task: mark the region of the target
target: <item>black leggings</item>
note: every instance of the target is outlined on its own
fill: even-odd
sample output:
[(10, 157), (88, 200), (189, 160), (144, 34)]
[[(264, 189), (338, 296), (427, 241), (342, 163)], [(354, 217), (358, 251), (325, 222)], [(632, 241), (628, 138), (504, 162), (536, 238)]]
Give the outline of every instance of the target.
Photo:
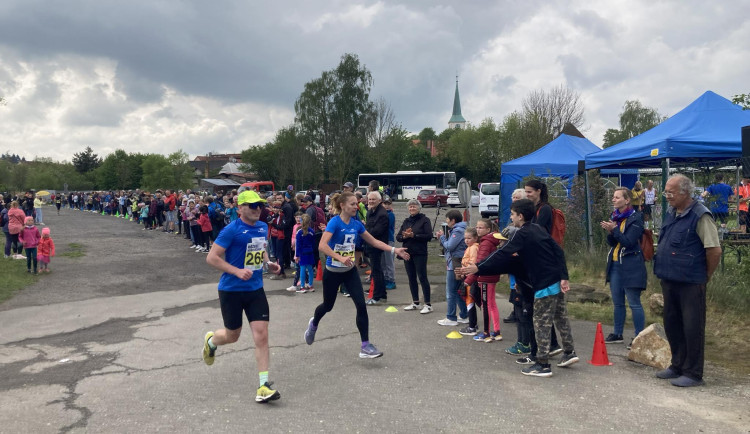
[(409, 286), (413, 301), (418, 304), (419, 298), (417, 279), (422, 287), (423, 295), (425, 304), (430, 305), (430, 295), (431, 291), (430, 284), (427, 277), (427, 271), (426, 267), (428, 255), (412, 255), (409, 261), (404, 261), (405, 267), (409, 282)]
[(11, 241), (11, 248), (13, 252), (17, 254), (21, 254), (23, 250), (23, 246), (20, 240), (19, 239), (19, 234), (12, 234), (10, 235)]
[(369, 321), (361, 281), (356, 267), (346, 272), (340, 273), (336, 272), (332, 272), (326, 269), (323, 276), (323, 302), (316, 307), (314, 315), (313, 324), (317, 327), (320, 321), (326, 313), (332, 311), (337, 295), (339, 286), (343, 283), (351, 296), (351, 299), (354, 303), (357, 311), (356, 318), (356, 324), (363, 342), (369, 340)]

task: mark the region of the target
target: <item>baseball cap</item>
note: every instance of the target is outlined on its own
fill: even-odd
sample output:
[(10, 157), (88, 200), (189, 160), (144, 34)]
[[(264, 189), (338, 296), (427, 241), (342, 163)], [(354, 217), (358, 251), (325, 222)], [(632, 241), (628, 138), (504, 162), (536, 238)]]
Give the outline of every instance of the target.
[(507, 241), (508, 239), (501, 233), (495, 233), (493, 234), (494, 238), (495, 238), (499, 240), (503, 240)]
[(254, 203), (261, 202), (265, 203), (267, 201), (261, 198), (258, 193), (252, 190), (246, 190), (239, 194), (238, 201), (238, 206), (247, 203)]
[(347, 182), (343, 184), (343, 187), (348, 188), (353, 188), (353, 184), (351, 182)]

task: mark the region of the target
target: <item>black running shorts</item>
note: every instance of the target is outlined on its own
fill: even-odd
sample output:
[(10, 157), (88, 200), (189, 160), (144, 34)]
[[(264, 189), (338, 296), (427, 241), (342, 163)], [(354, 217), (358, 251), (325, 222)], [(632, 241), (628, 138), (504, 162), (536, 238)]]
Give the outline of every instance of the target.
[(225, 328), (229, 330), (234, 330), (239, 329), (242, 325), (242, 313), (244, 312), (249, 322), (258, 321), (264, 321), (268, 322), (270, 318), (269, 311), (269, 307), (264, 290), (261, 288), (254, 291), (218, 291), (221, 310)]

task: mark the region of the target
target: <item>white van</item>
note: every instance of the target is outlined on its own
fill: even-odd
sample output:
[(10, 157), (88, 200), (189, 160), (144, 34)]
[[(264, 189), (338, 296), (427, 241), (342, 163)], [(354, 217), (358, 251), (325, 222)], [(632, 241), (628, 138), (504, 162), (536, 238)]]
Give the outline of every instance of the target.
[(482, 218), (487, 218), (493, 216), (498, 216), (499, 212), (500, 184), (499, 182), (495, 182), (491, 183), (484, 183), (480, 184), (479, 197), (479, 210)]

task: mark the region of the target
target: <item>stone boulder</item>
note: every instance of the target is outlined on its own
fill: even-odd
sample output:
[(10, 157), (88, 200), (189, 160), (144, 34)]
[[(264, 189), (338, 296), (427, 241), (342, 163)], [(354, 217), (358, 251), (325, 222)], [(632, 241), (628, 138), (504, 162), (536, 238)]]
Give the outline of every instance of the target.
[(610, 295), (606, 293), (588, 285), (577, 283), (570, 283), (570, 290), (567, 294), (566, 302), (587, 303), (597, 303), (599, 304), (607, 301), (610, 299)]
[(650, 296), (648, 301), (650, 310), (654, 314), (663, 317), (664, 303), (663, 295), (659, 293), (655, 293)]
[(639, 363), (661, 369), (665, 369), (671, 365), (671, 350), (662, 325), (660, 324), (651, 324), (640, 333), (634, 340), (628, 353), (628, 359)]

